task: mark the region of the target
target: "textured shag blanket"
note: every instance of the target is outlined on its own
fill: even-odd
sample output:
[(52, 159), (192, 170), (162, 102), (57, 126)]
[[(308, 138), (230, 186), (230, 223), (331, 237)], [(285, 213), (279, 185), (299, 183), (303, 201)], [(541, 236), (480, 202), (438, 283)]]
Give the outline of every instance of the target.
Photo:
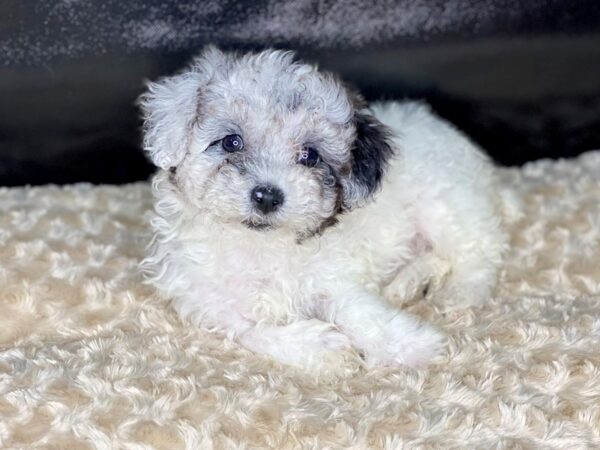
[(330, 378), (321, 378), (279, 365), (243, 349), (233, 343), (180, 322), (167, 303), (143, 283), (137, 267), (150, 236), (144, 215), (152, 205), (148, 183), (117, 187), (80, 186), (0, 189), (0, 448), (106, 449), (366, 448), (600, 449), (600, 152), (592, 152), (572, 161), (532, 163), (521, 169), (501, 169), (504, 182), (514, 187), (525, 203), (525, 217), (512, 227), (512, 247), (495, 297), (481, 309), (466, 309), (444, 314), (423, 300), (407, 309), (440, 327), (449, 337), (449, 345), (441, 362), (423, 369), (358, 369)]

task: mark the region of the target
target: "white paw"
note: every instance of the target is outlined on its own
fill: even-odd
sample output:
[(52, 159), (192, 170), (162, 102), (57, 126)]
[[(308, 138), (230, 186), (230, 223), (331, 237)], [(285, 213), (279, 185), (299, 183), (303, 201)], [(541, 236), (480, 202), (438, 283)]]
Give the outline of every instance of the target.
[(438, 331), (432, 327), (417, 322), (413, 319), (398, 315), (384, 324), (377, 330), (373, 330), (366, 339), (359, 343), (365, 353), (365, 360), (368, 366), (391, 366), (406, 365), (412, 367), (422, 366), (435, 357), (439, 355), (446, 342), (445, 337)]
[(403, 304), (416, 299), (424, 297), (429, 289), (429, 285), (431, 280), (431, 274), (425, 274), (413, 266), (409, 266), (401, 271), (390, 284), (385, 287), (383, 294), (385, 298), (389, 299), (395, 304)]
[(401, 270), (388, 286), (384, 288), (384, 297), (388, 299), (395, 304), (402, 304), (428, 296), (433, 292), (438, 290), (444, 279), (448, 274), (450, 270), (449, 264), (445, 261), (432, 254), (427, 254), (422, 256)]
[(334, 328), (329, 324), (315, 319), (298, 321), (284, 326), (263, 326), (254, 328), (240, 336), (240, 342), (246, 347), (258, 353), (270, 356), (283, 364), (306, 367), (311, 367), (324, 364), (336, 357), (332, 354), (351, 347), (351, 343), (348, 337)]

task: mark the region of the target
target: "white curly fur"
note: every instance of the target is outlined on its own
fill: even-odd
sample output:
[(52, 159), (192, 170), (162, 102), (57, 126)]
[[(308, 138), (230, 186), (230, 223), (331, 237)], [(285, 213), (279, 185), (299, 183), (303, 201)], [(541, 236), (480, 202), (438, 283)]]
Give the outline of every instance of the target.
[[(155, 214), (151, 222), (156, 236), (144, 266), (152, 283), (172, 300), (177, 313), (199, 325), (226, 334), (251, 349), (288, 364), (311, 367), (335, 363), (338, 349), (352, 345), (360, 351), (368, 365), (421, 365), (437, 355), (445, 343), (441, 333), (391, 305), (386, 299), (410, 300), (428, 288), (430, 298), (447, 308), (483, 303), (491, 296), (507, 242), (500, 220), (501, 195), (496, 187), (494, 169), (483, 154), (455, 128), (433, 115), (426, 105), (410, 102), (377, 104), (360, 112), (387, 126), (395, 156), (390, 160), (379, 190), (371, 196), (349, 169), (353, 160), (352, 148), (357, 135), (354, 104), (348, 91), (331, 76), (309, 65), (295, 62), (291, 53), (272, 50), (240, 56), (209, 48), (184, 72), (152, 84), (140, 101), (145, 114), (145, 148), (160, 170), (154, 178)], [(252, 189), (263, 182), (279, 186), (285, 195), (285, 203), (272, 215), (259, 214), (249, 198)], [(328, 167), (307, 168), (294, 162), (306, 142), (317, 147)], [(221, 150), (220, 139), (229, 134), (241, 134), (247, 147), (237, 155)], [(320, 227), (334, 217), (338, 222), (332, 226)], [(269, 228), (259, 230), (247, 224)]]

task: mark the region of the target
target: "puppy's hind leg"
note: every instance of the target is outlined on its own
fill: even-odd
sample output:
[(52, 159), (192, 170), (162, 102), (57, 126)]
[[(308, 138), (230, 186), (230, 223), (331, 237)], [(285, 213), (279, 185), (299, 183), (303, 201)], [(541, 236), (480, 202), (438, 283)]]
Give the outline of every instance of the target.
[(446, 244), (437, 249), (434, 242), (434, 251), (441, 252), (443, 257), (450, 262), (450, 273), (440, 289), (432, 294), (432, 299), (446, 310), (475, 306), (480, 306), (489, 300), (494, 291), (506, 246), (506, 237), (496, 221), (491, 218), (478, 224), (464, 224), (463, 232), (457, 231), (452, 235), (446, 235)]
[(391, 303), (398, 306), (405, 305), (413, 301), (426, 297), (433, 292), (437, 291), (450, 270), (449, 263), (430, 251), (426, 251), (419, 256), (400, 270), (390, 283), (383, 288), (383, 296)]

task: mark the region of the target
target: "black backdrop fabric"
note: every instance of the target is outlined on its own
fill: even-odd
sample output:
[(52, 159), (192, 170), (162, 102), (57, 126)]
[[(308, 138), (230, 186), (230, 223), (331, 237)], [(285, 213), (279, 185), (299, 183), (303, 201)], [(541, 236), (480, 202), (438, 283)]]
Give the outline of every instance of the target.
[(0, 185), (10, 185), (77, 182), (120, 183), (148, 178), (152, 169), (140, 151), (139, 114), (134, 105), (145, 81), (173, 72), (209, 42), (228, 49), (292, 48), (299, 56), (340, 74), (372, 100), (383, 98), (422, 98), (473, 138), (500, 164), (519, 164), (536, 158), (569, 156), (600, 147), (600, 2), (593, 0), (345, 0), (223, 1), (93, 0), (5, 0), (0, 3)]

